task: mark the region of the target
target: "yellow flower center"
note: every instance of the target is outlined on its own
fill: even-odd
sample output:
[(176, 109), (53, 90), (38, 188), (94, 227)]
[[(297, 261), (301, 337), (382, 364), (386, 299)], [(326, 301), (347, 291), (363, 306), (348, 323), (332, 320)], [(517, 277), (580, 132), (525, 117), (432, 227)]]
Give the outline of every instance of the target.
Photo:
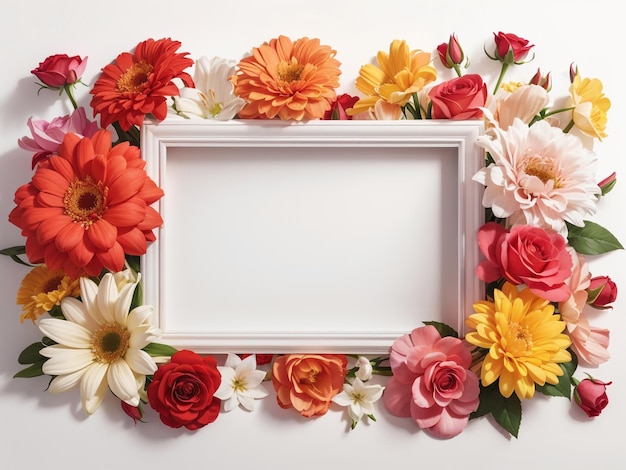
[(315, 368), (312, 368), (306, 372), (306, 376), (300, 378), (299, 382), (302, 384), (311, 385), (315, 383), (316, 381), (316, 377), (319, 373), (320, 371)]
[(125, 355), (129, 345), (130, 334), (126, 328), (116, 324), (103, 325), (93, 334), (92, 351), (95, 356), (97, 362), (112, 363)]
[(506, 351), (515, 357), (521, 357), (527, 355), (532, 350), (533, 344), (533, 340), (532, 335), (528, 326), (520, 324), (516, 322), (510, 322), (508, 326), (508, 330), (504, 337), (506, 344)]
[(550, 160), (540, 156), (533, 156), (528, 159), (524, 167), (524, 171), (527, 175), (536, 177), (541, 180), (545, 184), (550, 180), (554, 181), (554, 188), (560, 187), (560, 182), (554, 170), (553, 164)]
[(277, 69), (278, 77), (282, 81), (288, 83), (299, 80), (302, 72), (304, 68), (304, 65), (298, 64), (294, 58), (291, 63), (283, 62), (279, 64)]
[(92, 223), (98, 220), (102, 217), (105, 206), (106, 190), (93, 183), (89, 177), (85, 181), (77, 180), (72, 182), (65, 193), (63, 202), (66, 216), (67, 215), (76, 222), (81, 223), (86, 230)]
[(128, 69), (125, 73), (121, 75), (117, 83), (117, 90), (122, 93), (139, 93), (146, 87), (149, 75), (153, 71), (153, 66), (143, 61), (135, 64)]
[(246, 385), (246, 381), (240, 378), (234, 378), (231, 385), (234, 391), (237, 392), (245, 392), (247, 389)]

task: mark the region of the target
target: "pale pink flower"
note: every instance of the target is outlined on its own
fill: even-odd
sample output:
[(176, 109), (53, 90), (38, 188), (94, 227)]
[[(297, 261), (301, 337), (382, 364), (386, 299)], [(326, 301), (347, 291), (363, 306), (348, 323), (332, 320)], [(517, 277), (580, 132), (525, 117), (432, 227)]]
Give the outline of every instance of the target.
[(96, 122), (87, 119), (84, 107), (79, 107), (72, 114), (54, 118), (50, 121), (28, 119), (27, 124), (31, 132), (32, 137), (25, 136), (18, 140), (19, 147), (25, 150), (35, 152), (32, 162), (32, 167), (52, 154), (58, 150), (66, 134), (71, 132), (83, 137), (92, 137), (99, 128)]
[(472, 179), (486, 186), (483, 196), (483, 205), (491, 208), (497, 218), (506, 218), (509, 225), (524, 224), (550, 228), (566, 236), (567, 232), (566, 222), (583, 227), (585, 217), (595, 214), (597, 199), (600, 190), (595, 180), (596, 155), (584, 147), (577, 137), (567, 134), (543, 121), (539, 121), (530, 127), (519, 119), (514, 119), (513, 123), (506, 131), (497, 127), (492, 128), (489, 135), (481, 135), (476, 142), (489, 153), (494, 162), (478, 171)]
[(479, 380), (475, 373), (469, 370), (472, 360), (470, 351), (461, 339), (449, 336), (442, 338), (433, 326), (429, 325), (414, 329), (411, 333), (398, 338), (392, 345), (390, 359), (393, 375), (388, 382), (383, 397), (384, 406), (393, 415), (403, 417), (412, 417), (420, 428), (432, 435), (441, 438), (451, 438), (461, 433), (468, 423), (470, 413), (475, 412), (479, 404)]
[(572, 294), (567, 301), (559, 303), (559, 310), (562, 320), (566, 322), (568, 333), (572, 341), (572, 346), (580, 361), (595, 367), (611, 358), (608, 352), (609, 340), (609, 330), (595, 327), (589, 324), (589, 320), (583, 311), (588, 299), (588, 289), (590, 285), (591, 276), (585, 257), (575, 252), (573, 248), (569, 248), (573, 263), (572, 274), (568, 281)]
[(495, 97), (495, 107), (494, 118), (498, 123), (498, 127), (505, 130), (514, 123), (515, 118), (521, 119), (525, 124), (529, 124), (538, 113), (548, 105), (549, 101), (548, 93), (543, 87), (536, 85), (523, 85), (510, 92), (504, 88), (500, 88)]

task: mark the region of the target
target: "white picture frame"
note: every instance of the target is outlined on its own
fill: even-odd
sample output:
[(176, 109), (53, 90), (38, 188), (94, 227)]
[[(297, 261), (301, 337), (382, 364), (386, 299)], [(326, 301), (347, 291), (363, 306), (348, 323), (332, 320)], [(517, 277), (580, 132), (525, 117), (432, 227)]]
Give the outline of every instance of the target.
[(483, 130), (482, 121), (315, 121), (306, 123), (234, 120), (225, 122), (171, 117), (159, 123), (146, 120), (141, 133), (141, 147), (147, 173), (166, 193), (155, 205), (165, 221), (142, 260), (143, 303), (155, 306), (163, 341), (179, 349), (190, 349), (200, 353), (315, 353), (386, 354), (395, 339), (427, 321), (445, 322), (463, 334), (464, 320), (482, 294), (482, 285), (473, 273), (479, 257), (475, 235), (485, 216), (481, 205), (482, 187), (471, 178), (484, 163), (484, 152), (474, 143)]

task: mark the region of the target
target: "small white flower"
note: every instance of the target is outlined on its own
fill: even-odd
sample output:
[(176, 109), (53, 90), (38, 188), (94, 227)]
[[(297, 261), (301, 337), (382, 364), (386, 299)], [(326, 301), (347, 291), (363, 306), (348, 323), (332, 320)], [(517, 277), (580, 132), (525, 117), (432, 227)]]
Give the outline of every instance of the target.
[(228, 354), (226, 361), (224, 366), (217, 366), (222, 378), (220, 386), (213, 396), (223, 400), (224, 411), (230, 411), (239, 405), (250, 411), (254, 410), (254, 400), (266, 397), (268, 394), (262, 384), (267, 372), (260, 370), (256, 370), (256, 355), (251, 355), (242, 360), (237, 354)]
[(357, 360), (355, 366), (359, 369), (355, 373), (356, 377), (360, 379), (361, 381), (365, 382), (369, 380), (372, 376), (373, 370), (370, 360), (364, 356), (360, 356)]
[(236, 65), (234, 61), (216, 57), (209, 59), (204, 56), (197, 60), (195, 65), (194, 80), (195, 88), (183, 87), (180, 91), (180, 96), (174, 98), (176, 110), (183, 114), (187, 113), (199, 116), (206, 119), (230, 120), (245, 106), (246, 102), (234, 94), (234, 87), (229, 78), (235, 73)]
[(384, 387), (380, 385), (365, 385), (357, 376), (352, 384), (345, 383), (342, 392), (334, 397), (332, 401), (340, 406), (344, 406), (348, 407), (348, 413), (352, 421), (352, 425), (352, 430), (362, 418), (366, 416), (374, 420), (374, 408), (373, 404), (380, 399), (384, 391)]

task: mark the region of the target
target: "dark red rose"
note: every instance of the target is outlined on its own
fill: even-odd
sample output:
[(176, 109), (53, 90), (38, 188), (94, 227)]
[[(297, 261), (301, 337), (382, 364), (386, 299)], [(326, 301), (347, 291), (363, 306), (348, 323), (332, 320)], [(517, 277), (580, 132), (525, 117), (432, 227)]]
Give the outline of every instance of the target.
[(87, 64), (87, 56), (83, 59), (78, 56), (74, 56), (70, 57), (66, 54), (57, 54), (48, 57), (36, 68), (31, 71), (45, 86), (55, 88), (60, 88), (64, 86), (76, 83), (82, 76)]
[(165, 425), (175, 428), (185, 427), (191, 430), (196, 430), (216, 420), (220, 410), (221, 400), (213, 396), (221, 382), (221, 376), (217, 368), (217, 360), (211, 356), (201, 356), (191, 351), (181, 350), (173, 355), (169, 363), (160, 366), (147, 390), (147, 394), (150, 405), (160, 414), (160, 419)]
[[(271, 363), (273, 359), (273, 354), (256, 354), (256, 364), (258, 365), (262, 365)], [(244, 359), (252, 354), (240, 354), (240, 359)]]
[(331, 104), (331, 108), (325, 112), (323, 119), (326, 120), (351, 120), (352, 116), (347, 115), (346, 110), (352, 108), (359, 99), (360, 98), (356, 96), (352, 96), (348, 94), (342, 94), (337, 97), (337, 99)]
[(617, 285), (607, 276), (599, 276), (591, 278), (590, 282), (589, 289), (593, 291), (601, 288), (601, 290), (595, 299), (592, 300), (591, 305), (594, 307), (602, 309), (605, 308), (610, 308), (609, 305), (615, 301), (617, 296)]
[(590, 417), (594, 417), (599, 415), (609, 402), (606, 392), (606, 386), (611, 384), (612, 382), (606, 383), (596, 379), (589, 378), (581, 381), (576, 387), (574, 391), (574, 398), (579, 407)]
[(530, 50), (535, 45), (531, 44), (530, 45), (528, 40), (519, 37), (514, 34), (498, 32), (499, 33), (494, 33), (494, 39), (496, 46), (494, 53), (496, 59), (506, 64), (521, 63), (527, 56)]

